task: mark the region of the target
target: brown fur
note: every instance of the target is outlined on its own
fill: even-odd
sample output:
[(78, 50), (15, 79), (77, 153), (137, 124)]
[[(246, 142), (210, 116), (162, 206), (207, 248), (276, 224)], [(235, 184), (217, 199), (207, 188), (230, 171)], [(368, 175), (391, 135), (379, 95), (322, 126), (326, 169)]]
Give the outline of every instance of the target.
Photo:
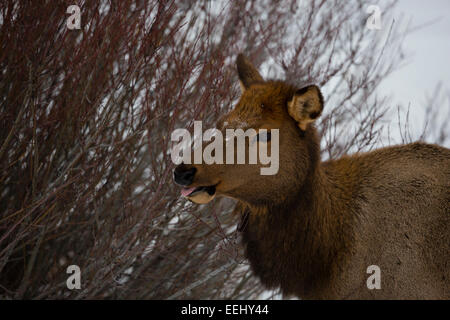
[[(259, 165), (194, 165), (197, 171), (193, 185), (216, 185), (217, 194), (238, 199), (235, 212), (243, 218), (242, 235), (247, 257), (254, 272), (268, 289), (280, 287), (284, 294), (313, 299), (450, 299), (450, 150), (436, 145), (419, 143), (383, 148), (369, 153), (357, 154), (326, 162), (320, 162), (319, 138), (313, 124), (309, 122), (304, 131), (299, 128), (300, 120), (292, 118), (286, 108), (298, 89), (281, 81), (262, 81), (256, 70), (241, 56), (240, 68), (253, 68), (249, 70), (240, 70), (244, 92), (236, 108), (223, 118), (230, 127), (244, 120), (251, 128), (280, 128), (280, 168), (278, 174), (271, 176), (259, 175)], [(378, 265), (381, 270), (381, 289), (369, 290), (365, 283), (370, 275), (365, 272), (369, 265)]]

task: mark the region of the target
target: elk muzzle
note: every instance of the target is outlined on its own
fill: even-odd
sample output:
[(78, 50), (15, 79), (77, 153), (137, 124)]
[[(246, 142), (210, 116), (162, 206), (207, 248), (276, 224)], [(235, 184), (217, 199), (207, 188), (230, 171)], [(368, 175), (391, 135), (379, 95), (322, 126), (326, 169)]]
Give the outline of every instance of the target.
[(195, 203), (201, 204), (205, 204), (209, 202), (214, 199), (216, 192), (216, 185), (206, 186), (191, 186), (194, 182), (197, 170), (195, 167), (191, 167), (184, 164), (180, 164), (175, 168), (174, 173), (174, 181), (183, 187), (181, 191), (181, 195), (191, 201)]

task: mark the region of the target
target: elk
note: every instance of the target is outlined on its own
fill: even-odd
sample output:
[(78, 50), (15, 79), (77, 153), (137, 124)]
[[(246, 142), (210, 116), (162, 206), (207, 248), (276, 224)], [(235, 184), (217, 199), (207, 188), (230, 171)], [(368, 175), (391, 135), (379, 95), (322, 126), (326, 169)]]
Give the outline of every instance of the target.
[[(318, 86), (310, 85), (300, 89), (282, 81), (264, 80), (247, 58), (241, 54), (237, 57), (237, 68), (242, 94), (236, 106), (217, 123), (219, 130), (240, 127), (279, 129), (279, 169), (276, 175), (259, 175), (260, 164), (179, 164), (174, 171), (174, 181), (183, 187), (181, 194), (196, 203), (207, 203), (217, 195), (237, 199), (235, 213), (241, 217), (240, 228), (246, 256), (254, 273), (266, 288), (279, 288), (284, 296), (295, 296), (305, 299), (450, 299), (450, 150), (437, 145), (416, 142), (410, 144), (386, 147), (369, 152), (343, 156), (336, 160), (320, 161), (320, 141), (314, 122), (323, 111), (323, 98)], [(369, 289), (367, 283), (369, 276), (367, 269), (371, 265), (379, 266), (381, 289)], [(271, 143), (269, 136), (258, 143)]]

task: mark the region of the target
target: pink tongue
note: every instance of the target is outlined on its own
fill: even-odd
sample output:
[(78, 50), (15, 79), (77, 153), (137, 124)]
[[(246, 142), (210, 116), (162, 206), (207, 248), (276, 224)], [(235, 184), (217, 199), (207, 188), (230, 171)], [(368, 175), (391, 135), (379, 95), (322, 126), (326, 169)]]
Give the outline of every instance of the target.
[(181, 195), (185, 197), (189, 196), (196, 188), (197, 187), (193, 187), (189, 188), (183, 188), (181, 191)]

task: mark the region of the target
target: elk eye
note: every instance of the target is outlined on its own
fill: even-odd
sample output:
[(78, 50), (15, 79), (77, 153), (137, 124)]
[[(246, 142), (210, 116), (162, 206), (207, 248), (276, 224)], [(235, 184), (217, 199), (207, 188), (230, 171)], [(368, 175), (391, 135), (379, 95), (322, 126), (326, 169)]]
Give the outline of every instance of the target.
[(257, 135), (257, 141), (266, 142), (270, 141), (271, 139), (271, 133), (266, 131), (262, 132)]

